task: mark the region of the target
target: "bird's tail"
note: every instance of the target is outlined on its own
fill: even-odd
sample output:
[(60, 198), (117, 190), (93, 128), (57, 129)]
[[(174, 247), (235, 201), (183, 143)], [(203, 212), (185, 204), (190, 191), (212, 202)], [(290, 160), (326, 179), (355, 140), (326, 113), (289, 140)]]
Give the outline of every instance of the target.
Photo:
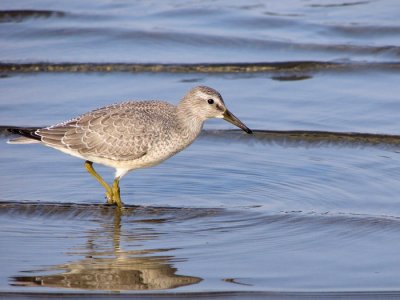
[(42, 127), (27, 127), (5, 126), (0, 126), (0, 135), (4, 136), (13, 135), (18, 135), (18, 137), (12, 138), (11, 139), (7, 141), (7, 143), (12, 144), (27, 144), (36, 143), (40, 142), (41, 138), (40, 136), (36, 134), (36, 131)]

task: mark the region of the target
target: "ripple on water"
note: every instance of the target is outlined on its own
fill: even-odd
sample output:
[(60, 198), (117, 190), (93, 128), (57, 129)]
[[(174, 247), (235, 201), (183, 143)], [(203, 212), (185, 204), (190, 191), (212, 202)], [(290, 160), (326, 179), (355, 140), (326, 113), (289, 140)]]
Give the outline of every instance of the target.
[[(34, 9), (45, 5), (23, 5), (16, 9), (10, 9), (16, 5), (8, 4), (0, 13), (0, 19), (5, 29), (0, 34), (0, 41), (4, 40), (3, 59), (9, 61), (26, 61), (26, 57), (30, 57), (33, 61), (72, 62), (209, 62), (243, 62), (243, 56), (246, 62), (265, 61), (266, 56), (271, 61), (286, 61), (288, 57), (295, 60), (306, 60), (312, 57), (319, 60), (330, 61), (339, 59), (368, 61), (397, 60), (399, 49), (396, 42), (398, 38), (397, 15), (390, 9), (398, 3), (389, 0), (379, 5), (369, 1), (328, 5), (310, 5), (301, 1), (295, 1), (290, 4), (261, 6), (256, 3), (249, 3), (248, 9), (217, 3), (213, 6), (189, 3), (180, 5), (169, 3), (150, 7), (147, 3), (128, 3), (121, 5), (106, 4), (94, 5), (87, 2), (67, 4), (54, 4), (51, 10)], [(7, 43), (11, 38), (19, 43)], [(327, 14), (328, 9), (336, 13)], [(371, 10), (379, 13), (371, 14)], [(343, 13), (337, 12), (339, 8)]]
[[(132, 179), (123, 182), (124, 202), (149, 205), (129, 206), (120, 214), (114, 208), (96, 204), (104, 201), (101, 188), (85, 172), (80, 163), (49, 149), (0, 146), (2, 162), (2, 199), (32, 199), (28, 202), (0, 202), (0, 290), (13, 292), (108, 291), (172, 290), (177, 292), (230, 291), (365, 291), (386, 291), (399, 290), (399, 179), (398, 137), (377, 135), (288, 132), (283, 133), (260, 130), (251, 137), (228, 131), (207, 133), (191, 148), (156, 168), (131, 175)], [(1, 75), (2, 93), (6, 97), (1, 105), (2, 121), (32, 125), (62, 120), (67, 113), (73, 115), (126, 96), (178, 99), (183, 91), (195, 82), (218, 87), (231, 102), (233, 112), (260, 128), (299, 128), (397, 132), (396, 91), (399, 48), (397, 0), (334, 2), (323, 4), (300, 1), (270, 1), (268, 5), (252, 2), (237, 5), (224, 2), (151, 2), (69, 1), (49, 3), (38, 0), (24, 4), (14, 1), (3, 1), (6, 7), (0, 12), (2, 60), (6, 62), (40, 62), (30, 70), (45, 68), (51, 72), (61, 71), (49, 63), (72, 62), (67, 74)], [(79, 62), (88, 63), (82, 71), (126, 71), (122, 74), (74, 74)], [(132, 66), (140, 71), (195, 72), (187, 62), (197, 64), (197, 73), (132, 73)], [(217, 72), (258, 72), (265, 58), (264, 73), (211, 74)], [(207, 69), (198, 63), (231, 62)], [(141, 63), (155, 62), (150, 69), (137, 69)], [(175, 62), (179, 63), (180, 70), (165, 63)], [(297, 62), (311, 57), (319, 62)], [(103, 62), (95, 67), (91, 62)]]
[[(1, 275), (2, 289), (10, 289), (3, 285), (9, 278), (11, 286), (17, 290), (38, 287), (46, 288), (98, 290), (149, 290), (168, 289), (200, 284), (204, 280), (212, 281), (215, 275), (221, 276), (220, 283), (233, 283), (217, 271), (228, 261), (235, 262), (234, 273), (237, 278), (247, 278), (242, 282), (249, 283), (248, 289), (265, 290), (268, 276), (265, 272), (263, 260), (294, 252), (304, 257), (308, 264), (314, 257), (306, 253), (332, 252), (338, 244), (343, 249), (352, 249), (354, 245), (367, 244), (376, 237), (390, 238), (396, 235), (400, 228), (400, 219), (396, 217), (340, 213), (325, 213), (292, 211), (267, 213), (256, 208), (246, 208), (239, 210), (207, 208), (140, 207), (128, 206), (121, 212), (112, 207), (101, 205), (1, 202), (0, 213), (3, 231), (0, 238), (12, 247), (15, 251), (8, 251), (7, 259), (12, 262)], [(183, 275), (178, 268), (194, 262), (197, 268), (184, 268), (188, 274)], [(313, 275), (306, 272), (294, 273), (310, 281)], [(254, 273), (250, 275), (241, 263), (251, 264)], [(277, 276), (287, 276), (294, 270), (278, 271)], [(31, 258), (27, 261), (18, 261), (28, 253)], [(31, 243), (29, 248), (19, 248), (25, 243)], [(240, 256), (243, 261), (236, 261)], [(258, 261), (259, 267), (253, 264)]]

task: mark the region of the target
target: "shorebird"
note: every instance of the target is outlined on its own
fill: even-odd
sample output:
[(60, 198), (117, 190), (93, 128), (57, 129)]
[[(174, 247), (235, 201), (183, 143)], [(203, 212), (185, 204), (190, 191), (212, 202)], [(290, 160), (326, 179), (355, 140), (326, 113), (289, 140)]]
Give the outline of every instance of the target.
[[(198, 86), (191, 89), (181, 100), (177, 106), (163, 101), (129, 101), (103, 107), (86, 113), (73, 119), (44, 128), (29, 128), (17, 127), (7, 129), (13, 133), (21, 136), (9, 141), (14, 144), (39, 143), (85, 160), (85, 166), (88, 172), (105, 188), (107, 203), (122, 207), (119, 184), (120, 179), (129, 172), (136, 169), (154, 166), (169, 158), (189, 146), (199, 135), (206, 120), (212, 118), (221, 118), (235, 125), (249, 134), (253, 132), (228, 110), (219, 92), (209, 87), (203, 86)], [(93, 167), (93, 163), (101, 164), (116, 169), (114, 180), (111, 186), (106, 183)]]

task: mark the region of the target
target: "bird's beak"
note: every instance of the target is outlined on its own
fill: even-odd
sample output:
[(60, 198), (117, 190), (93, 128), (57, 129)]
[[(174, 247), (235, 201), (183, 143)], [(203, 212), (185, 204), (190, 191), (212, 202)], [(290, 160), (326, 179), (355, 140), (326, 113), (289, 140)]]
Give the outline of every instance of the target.
[(251, 134), (252, 134), (252, 130), (251, 130), (245, 125), (235, 116), (230, 112), (231, 111), (226, 110), (223, 115), (223, 119), (229, 122), (245, 131), (246, 133)]

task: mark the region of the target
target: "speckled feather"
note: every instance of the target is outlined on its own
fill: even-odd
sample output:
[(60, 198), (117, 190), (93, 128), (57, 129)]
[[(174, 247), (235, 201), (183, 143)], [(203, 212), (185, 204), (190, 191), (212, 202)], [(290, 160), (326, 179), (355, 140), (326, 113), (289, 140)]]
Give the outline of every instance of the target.
[(192, 143), (200, 133), (205, 120), (211, 118), (224, 118), (248, 132), (251, 131), (227, 110), (220, 94), (212, 88), (201, 86), (192, 89), (184, 96), (177, 106), (161, 101), (129, 101), (100, 108), (87, 113), (71, 120), (48, 127), (39, 129), (34, 132), (24, 132), (23, 128), (19, 131), (24, 137), (14, 140), (19, 143), (23, 142), (27, 139), (34, 139), (33, 142), (40, 142), (48, 146), (77, 157), (96, 163), (102, 164), (116, 169), (116, 177), (121, 177), (131, 170), (156, 165), (182, 150)]
[(77, 152), (84, 156), (96, 156), (113, 160), (132, 160), (137, 159), (149, 152), (153, 151), (155, 145), (164, 147), (169, 145), (156, 145), (160, 141), (169, 142), (173, 131), (177, 129), (176, 118), (172, 117), (176, 114), (176, 107), (170, 104), (158, 101), (147, 101), (138, 102), (131, 101), (105, 107), (92, 111), (72, 120), (46, 128), (37, 130), (37, 134), (42, 137), (42, 142), (50, 146), (57, 147), (64, 147)]

